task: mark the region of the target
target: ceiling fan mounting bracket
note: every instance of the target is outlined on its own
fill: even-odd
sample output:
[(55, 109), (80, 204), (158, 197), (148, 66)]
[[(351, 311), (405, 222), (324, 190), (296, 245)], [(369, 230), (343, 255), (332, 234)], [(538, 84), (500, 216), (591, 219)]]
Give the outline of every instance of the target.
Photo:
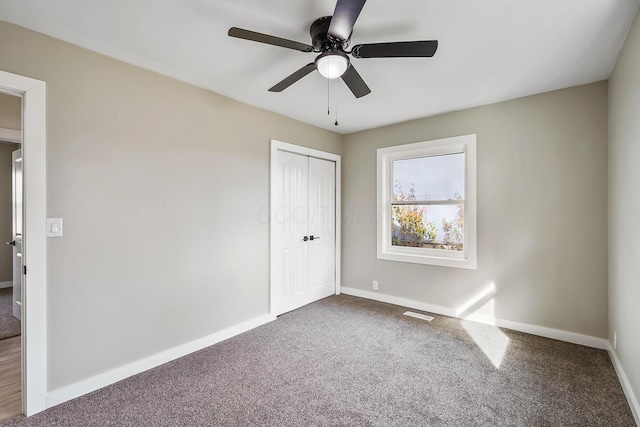
[(351, 35), (347, 40), (343, 41), (335, 40), (328, 35), (329, 28), (332, 17), (330, 16), (325, 16), (316, 20), (311, 24), (310, 31), (310, 35), (312, 40), (312, 44), (316, 52), (323, 52), (331, 50), (342, 50), (342, 51), (348, 47), (350, 43)]

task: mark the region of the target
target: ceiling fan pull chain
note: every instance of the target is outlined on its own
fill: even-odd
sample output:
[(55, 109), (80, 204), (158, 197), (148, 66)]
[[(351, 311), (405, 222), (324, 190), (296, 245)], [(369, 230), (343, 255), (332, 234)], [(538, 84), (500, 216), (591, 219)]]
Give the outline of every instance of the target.
[(335, 80), (335, 89), (334, 93), (335, 101), (335, 126), (338, 126), (338, 80), (340, 79), (332, 79)]
[(327, 114), (330, 115), (330, 79), (326, 79), (327, 81)]

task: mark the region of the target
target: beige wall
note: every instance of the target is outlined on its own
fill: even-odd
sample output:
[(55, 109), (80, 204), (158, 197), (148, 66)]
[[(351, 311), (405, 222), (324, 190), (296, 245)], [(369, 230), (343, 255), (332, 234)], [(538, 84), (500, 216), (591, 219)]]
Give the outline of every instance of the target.
[(0, 69), (47, 81), (47, 180), (48, 216), (64, 218), (64, 238), (48, 239), (48, 387), (52, 390), (268, 313), (268, 223), (262, 214), (269, 201), (269, 138), (273, 138), (334, 153), (341, 152), (340, 136), (105, 57), (10, 24), (0, 22)]
[[(607, 215), (605, 203), (607, 196), (607, 82), (587, 85), (348, 135), (343, 147), (343, 286), (372, 291), (372, 280), (379, 280), (379, 293), (456, 310), (494, 282), (497, 291), (480, 312), (502, 319), (600, 337), (607, 337)], [(477, 133), (478, 270), (469, 270), (376, 260), (376, 148), (466, 134)]]
[[(0, 282), (7, 282), (13, 280), (13, 247), (3, 244), (13, 239), (12, 238), (12, 152), (19, 148), (19, 144), (7, 143), (0, 142)], [(0, 105), (2, 105), (3, 97), (0, 96)], [(18, 115), (20, 115), (20, 108), (18, 105)], [(2, 109), (0, 106), (0, 117)]]
[(640, 312), (637, 307), (640, 300), (640, 210), (640, 71), (640, 23), (637, 15), (618, 60), (610, 80), (609, 110), (609, 336), (613, 341), (613, 332), (617, 335), (617, 354), (637, 399), (640, 399), (640, 334), (637, 329), (640, 324)]
[(0, 128), (3, 128), (17, 130), (21, 129), (21, 98), (16, 96), (0, 93)]

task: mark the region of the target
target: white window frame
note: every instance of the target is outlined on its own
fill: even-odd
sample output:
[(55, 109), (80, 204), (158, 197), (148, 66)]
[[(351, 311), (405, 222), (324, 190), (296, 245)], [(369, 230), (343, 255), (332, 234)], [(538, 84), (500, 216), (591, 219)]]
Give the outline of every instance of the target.
[[(377, 149), (377, 207), (378, 215), (377, 240), (377, 255), (378, 259), (458, 268), (477, 269), (476, 194), (476, 134), (460, 136)], [(391, 237), (391, 209), (394, 185), (393, 180), (393, 162), (397, 160), (452, 154), (465, 153), (465, 183), (463, 251), (453, 251), (437, 249), (393, 246)]]

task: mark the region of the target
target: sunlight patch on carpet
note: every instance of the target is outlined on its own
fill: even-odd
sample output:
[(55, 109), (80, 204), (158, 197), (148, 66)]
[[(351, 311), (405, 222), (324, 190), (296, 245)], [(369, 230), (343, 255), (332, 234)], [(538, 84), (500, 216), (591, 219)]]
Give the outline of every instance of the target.
[(466, 320), (462, 320), (461, 324), (470, 336), (491, 362), (495, 368), (499, 369), (501, 365), (509, 345), (510, 340), (498, 327), (494, 326)]

